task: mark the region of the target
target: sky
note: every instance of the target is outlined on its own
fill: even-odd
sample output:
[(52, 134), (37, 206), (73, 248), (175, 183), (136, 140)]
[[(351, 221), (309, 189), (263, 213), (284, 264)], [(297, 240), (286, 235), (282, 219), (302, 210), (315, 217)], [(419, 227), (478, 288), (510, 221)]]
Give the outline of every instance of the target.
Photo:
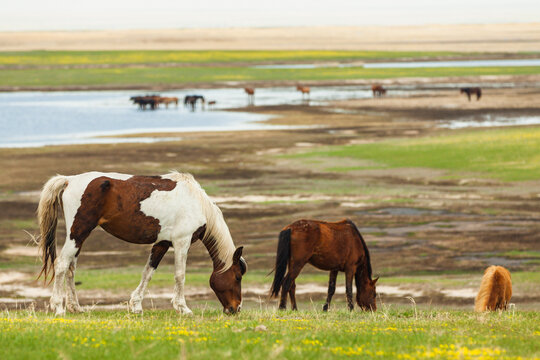
[(264, 1), (226, 0), (87, 0), (5, 0), (0, 8), (0, 31), (55, 30), (155, 29), (164, 28), (253, 27), (312, 26), (324, 26), (401, 25), (536, 22), (540, 21), (540, 0), (368, 0), (268, 0)]

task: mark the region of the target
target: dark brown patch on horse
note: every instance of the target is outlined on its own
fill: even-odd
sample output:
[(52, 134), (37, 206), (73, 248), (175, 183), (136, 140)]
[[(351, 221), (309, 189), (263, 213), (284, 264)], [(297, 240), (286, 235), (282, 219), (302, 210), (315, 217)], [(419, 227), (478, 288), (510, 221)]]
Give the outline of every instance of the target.
[(171, 245), (172, 247), (172, 242), (170, 241), (164, 240), (159, 242), (152, 247), (151, 252), (149, 263), (155, 270), (158, 266), (164, 256), (168, 250)]
[(192, 242), (192, 244), (198, 240), (202, 240), (205, 234), (206, 230), (206, 224), (205, 224), (201, 226), (192, 234), (191, 244)]
[(145, 215), (140, 208), (142, 201), (150, 197), (153, 191), (172, 191), (176, 186), (176, 182), (169, 179), (164, 179), (160, 177), (134, 176), (126, 180), (120, 180), (102, 176), (90, 181), (81, 199), (81, 204), (75, 216), (70, 235), (71, 239), (75, 240), (76, 245), (79, 249), (92, 230), (98, 225), (111, 234), (127, 242), (142, 244), (155, 243), (161, 228), (158, 219)]

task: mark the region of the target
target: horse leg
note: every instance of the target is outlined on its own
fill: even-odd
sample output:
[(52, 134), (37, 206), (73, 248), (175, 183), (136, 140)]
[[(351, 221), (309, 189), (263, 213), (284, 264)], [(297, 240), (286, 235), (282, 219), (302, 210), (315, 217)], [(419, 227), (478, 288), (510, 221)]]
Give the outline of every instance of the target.
[[(67, 272), (70, 271), (70, 266), (74, 272), (73, 264), (79, 251), (79, 247), (77, 247), (76, 242), (68, 236), (61, 251), (59, 258), (55, 261), (55, 273), (53, 289), (50, 304), (51, 308), (57, 316), (65, 315), (65, 310), (63, 302), (65, 294), (65, 280)], [(66, 303), (76, 298), (74, 287), (74, 282), (71, 286), (72, 279), (68, 277), (69, 283), (69, 287), (70, 293), (73, 288), (73, 293), (71, 296), (71, 300), (68, 295)], [(77, 306), (70, 305), (70, 308), (77, 308)]]
[(352, 285), (352, 281), (355, 273), (354, 269), (347, 268), (345, 271), (346, 279), (346, 295), (348, 307), (351, 312), (354, 308), (353, 298)]
[(291, 303), (291, 309), (295, 311), (298, 310), (295, 296), (295, 292), (296, 286), (295, 281), (293, 281), (289, 290), (289, 295)]
[(332, 298), (335, 292), (336, 282), (338, 272), (339, 271), (335, 270), (330, 272), (329, 281), (328, 293), (325, 305), (323, 307), (323, 311), (328, 311), (331, 301)]
[(165, 254), (168, 250), (172, 243), (168, 241), (161, 241), (153, 245), (148, 261), (142, 273), (141, 281), (136, 289), (132, 292), (131, 297), (129, 303), (129, 308), (131, 312), (136, 313), (142, 313), (142, 303), (145, 291), (148, 284), (151, 279), (154, 272), (157, 268), (160, 262)]
[(191, 315), (192, 311), (187, 306), (184, 295), (185, 274), (187, 255), (191, 242), (191, 235), (180, 238), (180, 239), (173, 241), (175, 261), (175, 288), (174, 292), (175, 294), (172, 302), (174, 309), (182, 314)]
[(279, 307), (280, 310), (285, 310), (287, 302), (287, 295), (290, 289), (296, 278), (299, 274), (305, 263), (294, 263), (292, 259), (289, 265), (289, 269), (287, 275), (286, 275), (282, 286), (282, 290), (280, 302)]
[(84, 311), (79, 304), (78, 298), (76, 293), (74, 277), (77, 263), (77, 256), (73, 260), (67, 273), (67, 280), (66, 282), (68, 287), (67, 296), (66, 306), (68, 311), (71, 312), (76, 313)]

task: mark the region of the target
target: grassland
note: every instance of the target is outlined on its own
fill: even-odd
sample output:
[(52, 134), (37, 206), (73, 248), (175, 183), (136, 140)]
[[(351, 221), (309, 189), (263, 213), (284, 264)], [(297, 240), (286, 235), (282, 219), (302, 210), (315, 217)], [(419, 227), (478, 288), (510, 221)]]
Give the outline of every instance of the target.
[(55, 87), (78, 86), (99, 86), (118, 87), (155, 85), (194, 84), (233, 81), (247, 82), (266, 81), (278, 82), (283, 81), (321, 81), (367, 79), (383, 79), (417, 77), (475, 76), (484, 75), (531, 75), (540, 74), (540, 67), (496, 67), (460, 68), (372, 69), (366, 69), (361, 67), (341, 68), (287, 69), (272, 69), (245, 67), (202, 67), (156, 68), (149, 67), (145, 68), (108, 68), (34, 69), (0, 70), (0, 87)]
[(70, 358), (85, 359), (105, 358), (109, 359), (234, 358), (238, 359), (259, 358), (311, 359), (360, 358), (401, 359), (433, 358), (442, 359), (537, 359), (540, 354), (540, 318), (537, 312), (509, 312), (477, 315), (469, 312), (419, 311), (413, 308), (387, 309), (374, 313), (335, 311), (329, 313), (311, 312), (285, 313), (261, 310), (245, 311), (234, 317), (229, 317), (216, 310), (198, 310), (193, 317), (183, 318), (171, 311), (148, 311), (140, 317), (121, 311), (108, 313), (98, 312), (55, 318), (47, 314), (26, 312), (0, 313), (0, 346), (3, 355), (11, 359), (38, 358), (43, 359)]
[[(513, 128), (510, 129), (464, 131), (447, 135), (432, 136), (414, 139), (391, 139), (369, 144), (329, 147), (324, 150), (311, 151), (289, 156), (298, 159), (327, 157), (334, 158), (348, 158), (374, 161), (378, 165), (370, 164), (369, 168), (400, 168), (411, 167), (440, 169), (452, 171), (452, 176), (458, 177), (466, 173), (475, 173), (485, 177), (509, 181), (532, 180), (540, 178), (540, 128)], [(364, 167), (353, 167), (333, 167), (333, 171), (345, 172), (364, 169)]]
[[(133, 267), (102, 269), (78, 269), (76, 275), (77, 281), (81, 282), (77, 289), (86, 290), (100, 290), (128, 292), (136, 288), (139, 282), (142, 266)], [(465, 272), (454, 274), (446, 271), (442, 277), (440, 273), (422, 274), (411, 276), (386, 276), (380, 279), (379, 284), (386, 285), (421, 284), (429, 283), (447, 287), (457, 287), (478, 286), (482, 274), (478, 272)], [(149, 286), (154, 289), (161, 288), (173, 289), (174, 285), (173, 266), (162, 266), (153, 276)], [(296, 280), (298, 285), (315, 283), (326, 286), (328, 280), (328, 272), (317, 271), (308, 266)], [(540, 282), (540, 273), (533, 271), (514, 271), (511, 276), (518, 286), (525, 289), (531, 288)], [(269, 288), (274, 274), (267, 276), (268, 271), (262, 270), (250, 270), (243, 280), (244, 286), (257, 285)], [(198, 269), (194, 271), (189, 271), (186, 276), (186, 287), (195, 286), (207, 287), (211, 271), (210, 269)], [(340, 274), (338, 284), (344, 283), (344, 275)]]
[(423, 58), (427, 59), (434, 58), (472, 56), (476, 54), (468, 53), (446, 52), (395, 51), (213, 51), (206, 51), (39, 51), (17, 52), (0, 52), (0, 65), (80, 65), (103, 64), (138, 64), (173, 63), (185, 64), (194, 63), (247, 63), (268, 62), (345, 61), (391, 59), (416, 58)]
[(540, 74), (540, 67), (433, 68), (423, 69), (365, 69), (361, 67), (340, 68), (335, 67), (308, 69), (282, 69), (255, 68), (251, 65), (274, 63), (306, 63), (366, 61), (401, 59), (440, 59), (451, 58), (464, 59), (473, 56), (489, 57), (495, 54), (465, 54), (454, 52), (403, 52), (373, 51), (32, 51), (28, 52), (0, 52), (0, 88), (23, 87), (57, 88), (83, 86), (115, 88), (211, 83), (230, 81), (250, 82), (267, 81), (277, 82), (290, 81), (328, 81), (414, 77), (466, 76), (491, 75), (523, 75)]

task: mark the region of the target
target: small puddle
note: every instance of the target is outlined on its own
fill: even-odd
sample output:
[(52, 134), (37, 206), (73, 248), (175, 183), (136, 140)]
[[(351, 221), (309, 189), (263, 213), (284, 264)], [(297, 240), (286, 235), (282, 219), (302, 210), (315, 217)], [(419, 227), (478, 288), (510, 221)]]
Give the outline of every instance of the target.
[(473, 127), (478, 127), (517, 126), (536, 125), (540, 124), (540, 116), (528, 116), (506, 117), (488, 114), (481, 117), (481, 119), (468, 118), (464, 118), (456, 120), (446, 121), (441, 121), (438, 127), (452, 129), (459, 129)]

